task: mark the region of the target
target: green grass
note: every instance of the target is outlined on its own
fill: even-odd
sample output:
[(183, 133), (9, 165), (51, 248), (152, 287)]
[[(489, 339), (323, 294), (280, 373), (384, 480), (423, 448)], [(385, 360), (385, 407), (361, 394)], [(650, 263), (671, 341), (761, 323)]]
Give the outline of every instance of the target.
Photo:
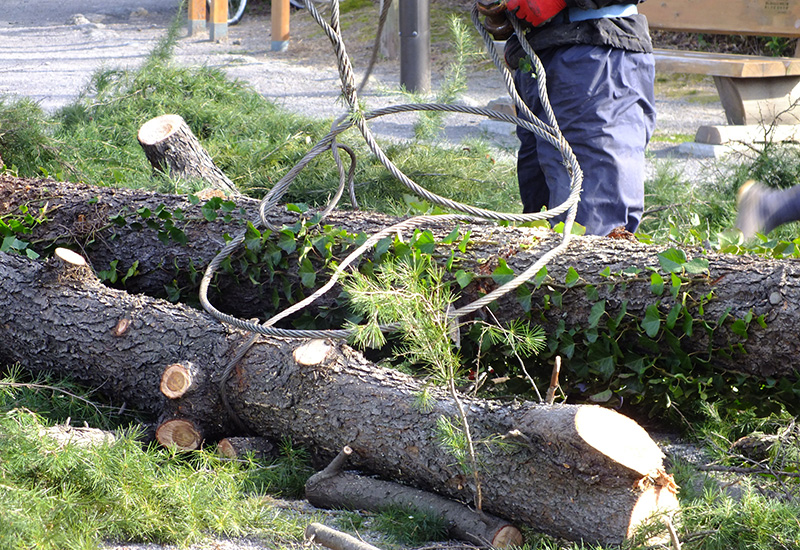
[(290, 471), (295, 478), (310, 472), (305, 455), (287, 454), (273, 464), (223, 460), (210, 449), (188, 453), (181, 453), (142, 444), (137, 429), (116, 427), (116, 442), (89, 446), (60, 443), (42, 432), (45, 428), (70, 418), (72, 425), (81, 425), (81, 419), (92, 419), (95, 425), (130, 422), (130, 418), (116, 415), (110, 407), (93, 403), (92, 397), (68, 382), (43, 380), (20, 381), (14, 368), (0, 383), (0, 549), (95, 549), (104, 539), (184, 545), (200, 541), (210, 536), (240, 536), (248, 534), (288, 543), (302, 540), (303, 522), (275, 511), (262, 497), (277, 486), (288, 487), (278, 481)]

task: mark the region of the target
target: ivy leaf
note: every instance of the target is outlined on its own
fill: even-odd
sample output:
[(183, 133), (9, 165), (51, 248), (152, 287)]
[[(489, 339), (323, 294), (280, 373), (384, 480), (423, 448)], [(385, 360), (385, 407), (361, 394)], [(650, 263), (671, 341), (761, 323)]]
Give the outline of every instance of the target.
[(673, 329), (679, 316), (683, 306), (680, 304), (675, 304), (672, 308), (668, 314), (666, 319), (665, 324), (668, 329)]
[(568, 269), (567, 274), (565, 280), (565, 285), (569, 288), (573, 287), (580, 279), (578, 272), (571, 266)]
[(610, 268), (611, 267), (607, 266), (598, 274), (601, 276), (606, 278), (610, 276), (611, 273)]
[(456, 281), (462, 289), (469, 285), (473, 279), (473, 275), (470, 273), (468, 273), (462, 269), (461, 269), (456, 272), (455, 277)]
[(596, 328), (600, 320), (605, 312), (606, 300), (601, 300), (593, 305), (590, 312), (588, 322), (589, 320), (589, 328)]
[(651, 275), (651, 290), (656, 296), (660, 296), (663, 294), (664, 286), (664, 281), (660, 274), (654, 271)]
[(682, 281), (679, 276), (672, 272), (670, 275), (671, 280), (671, 284), (670, 293), (674, 299), (677, 299), (678, 294), (681, 286), (682, 286)]
[(736, 319), (731, 325), (731, 331), (745, 339), (748, 337), (747, 324), (744, 320), (740, 319)]
[(464, 254), (466, 250), (467, 244), (469, 243), (470, 237), (470, 231), (467, 231), (458, 245), (458, 248), (461, 253)]
[(282, 230), (279, 235), (277, 245), (288, 254), (293, 253), (296, 249), (297, 246), (295, 238), (295, 234), (288, 230)]
[(597, 393), (589, 397), (589, 400), (595, 403), (604, 403), (609, 401), (613, 396), (612, 390), (608, 389), (607, 390)]
[(642, 322), (642, 327), (647, 335), (651, 338), (655, 337), (659, 333), (661, 322), (661, 318), (659, 310), (655, 304), (651, 304), (646, 310), (645, 316)]
[(534, 284), (536, 288), (539, 288), (547, 276), (548, 272), (546, 266), (543, 266), (537, 273), (534, 278)]
[(589, 284), (585, 286), (585, 291), (588, 301), (595, 302), (599, 300), (599, 294), (596, 287), (593, 285)]
[(459, 229), (460, 228), (456, 227), (451, 232), (442, 242), (444, 244), (452, 244), (455, 242), (459, 235)]
[(127, 271), (125, 275), (121, 279), (121, 281), (124, 285), (128, 279), (136, 275), (140, 272), (138, 272), (139, 261), (137, 259)]
[(204, 217), (207, 221), (212, 222), (217, 219), (217, 214), (216, 210), (217, 208), (212, 205), (211, 201), (207, 201), (201, 208), (201, 211)]
[(387, 252), (391, 246), (393, 241), (392, 237), (385, 237), (379, 241), (376, 245), (375, 252), (375, 257), (380, 258), (383, 254)]
[(702, 258), (695, 258), (683, 265), (688, 273), (693, 274), (707, 273), (709, 270), (709, 263), (708, 259)]
[(659, 263), (664, 271), (668, 273), (674, 273), (682, 271), (687, 259), (685, 253), (681, 250), (675, 248), (671, 248), (658, 254)]
[(301, 264), (298, 271), (302, 285), (308, 288), (312, 288), (315, 284), (316, 276), (316, 271), (313, 265), (309, 259), (305, 258)]
[(508, 266), (505, 260), (501, 258), (499, 260), (499, 264), (492, 274), (493, 281), (499, 285), (505, 284), (507, 282), (513, 279), (514, 275), (514, 271)]
[(517, 298), (524, 312), (529, 312), (531, 308), (531, 293), (530, 288), (526, 285), (522, 285), (516, 289)]
[(420, 251), (426, 254), (432, 254), (435, 250), (436, 246), (436, 242), (433, 233), (429, 230), (425, 230), (425, 231), (418, 233), (417, 237), (413, 244), (414, 247)]

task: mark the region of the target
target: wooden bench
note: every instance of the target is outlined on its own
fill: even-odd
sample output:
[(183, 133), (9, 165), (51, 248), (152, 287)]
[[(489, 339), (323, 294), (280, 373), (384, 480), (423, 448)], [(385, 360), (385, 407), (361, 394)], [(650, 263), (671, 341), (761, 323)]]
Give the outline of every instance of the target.
[[(729, 125), (743, 125), (800, 124), (800, 45), (793, 57), (769, 57), (663, 49), (656, 49), (655, 54), (657, 72), (701, 74), (713, 76)], [(640, 12), (646, 15), (651, 29), (695, 33), (800, 38), (800, 0), (649, 0), (639, 5)]]

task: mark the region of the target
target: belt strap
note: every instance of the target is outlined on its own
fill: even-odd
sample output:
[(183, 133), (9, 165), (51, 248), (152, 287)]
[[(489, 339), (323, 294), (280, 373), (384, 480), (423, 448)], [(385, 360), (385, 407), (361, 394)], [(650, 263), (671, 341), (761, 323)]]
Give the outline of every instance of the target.
[(612, 5), (593, 10), (584, 10), (576, 8), (568, 8), (568, 17), (570, 22), (574, 22), (594, 19), (622, 17), (638, 14), (638, 7), (634, 4), (620, 4), (616, 5)]

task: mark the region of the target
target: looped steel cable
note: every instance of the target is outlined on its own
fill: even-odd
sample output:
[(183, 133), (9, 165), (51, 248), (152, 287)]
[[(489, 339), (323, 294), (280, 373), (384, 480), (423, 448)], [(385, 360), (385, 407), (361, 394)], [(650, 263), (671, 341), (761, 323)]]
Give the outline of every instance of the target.
[[(584, 175), (571, 148), (560, 131), (547, 95), (545, 70), (525, 39), (519, 40), (530, 57), (547, 123), (535, 116), (517, 93), (511, 73), (498, 55), (491, 36), (480, 22), (477, 9), (474, 5), (470, 17), (484, 41), (490, 56), (503, 77), (507, 89), (522, 117), (513, 116), (488, 109), (463, 106), (425, 103), (400, 105), (364, 112), (358, 102), (358, 95), (368, 80), (377, 54), (374, 49), (369, 69), (357, 89), (353, 70), (342, 39), (339, 19), (339, 0), (331, 0), (331, 24), (324, 21), (311, 0), (306, 0), (306, 8), (330, 39), (336, 54), (343, 96), (350, 110), (334, 122), (329, 133), (311, 148), (307, 154), (280, 179), (261, 201), (257, 218), (252, 221), (253, 226), (278, 230), (269, 220), (269, 213), (275, 209), (293, 181), (312, 160), (326, 151), (331, 151), (339, 171), (340, 181), (335, 195), (321, 214), (322, 220), (333, 210), (343, 194), (344, 186), (349, 185), (352, 204), (356, 207), (353, 185), (356, 159), (353, 151), (335, 140), (339, 134), (353, 127), (359, 130), (370, 150), (390, 172), (411, 191), (432, 203), (462, 213), (455, 214), (416, 216), (388, 227), (371, 236), (336, 267), (329, 281), (311, 295), (262, 323), (240, 319), (217, 310), (208, 300), (208, 290), (211, 280), (223, 261), (232, 255), (245, 239), (246, 229), (235, 235), (210, 262), (201, 281), (199, 296), (204, 309), (217, 319), (247, 331), (270, 336), (300, 338), (349, 338), (354, 332), (350, 329), (304, 330), (276, 328), (274, 324), (309, 305), (331, 289), (350, 265), (379, 241), (387, 236), (432, 222), (452, 221), (471, 222), (486, 220), (524, 222), (554, 218), (566, 212), (566, 219), (561, 243), (540, 257), (535, 263), (511, 280), (479, 299), (447, 313), (453, 320), (485, 306), (534, 277), (542, 267), (569, 245)], [(383, 152), (366, 123), (370, 120), (382, 116), (411, 111), (442, 111), (486, 116), (523, 127), (545, 140), (561, 152), (564, 167), (571, 179), (570, 194), (562, 204), (544, 212), (521, 214), (498, 212), (467, 205), (442, 197), (423, 188), (402, 172)], [(391, 0), (387, 0), (383, 7), (374, 48), (376, 49)], [(350, 155), (350, 167), (346, 175), (338, 153), (340, 148)], [(510, 17), (519, 37), (524, 37), (524, 33), (515, 17)], [(384, 332), (397, 330), (398, 324), (381, 326)]]

